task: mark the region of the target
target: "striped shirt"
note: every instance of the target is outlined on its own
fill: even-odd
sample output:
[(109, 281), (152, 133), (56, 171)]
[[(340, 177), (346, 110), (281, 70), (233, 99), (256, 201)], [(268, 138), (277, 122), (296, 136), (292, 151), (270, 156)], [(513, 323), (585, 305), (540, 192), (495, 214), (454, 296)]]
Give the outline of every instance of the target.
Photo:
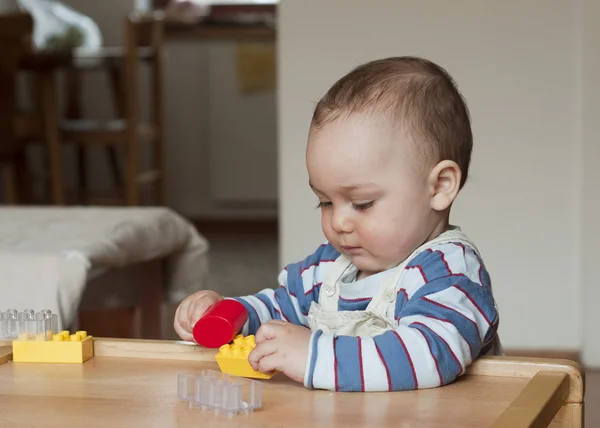
[[(464, 373), (465, 369), (474, 359), (490, 350), (497, 338), (498, 314), (492, 292), (490, 278), (482, 260), (475, 251), (458, 243), (442, 243), (420, 253), (410, 261), (398, 287), (395, 309), (396, 328), (372, 337), (337, 336), (320, 330), (312, 332), (304, 385), (309, 388), (342, 391), (386, 391), (430, 388), (448, 384)], [(301, 262), (290, 264), (279, 275), (279, 288), (265, 289), (253, 295), (235, 298), (245, 305), (250, 316), (242, 334), (255, 334), (261, 324), (272, 319), (281, 319), (299, 325), (308, 326), (307, 315), (312, 302), (318, 302), (320, 287), (339, 254), (331, 244), (326, 243)], [(341, 285), (338, 309), (348, 311), (365, 309), (383, 281), (374, 281), (375, 276)]]

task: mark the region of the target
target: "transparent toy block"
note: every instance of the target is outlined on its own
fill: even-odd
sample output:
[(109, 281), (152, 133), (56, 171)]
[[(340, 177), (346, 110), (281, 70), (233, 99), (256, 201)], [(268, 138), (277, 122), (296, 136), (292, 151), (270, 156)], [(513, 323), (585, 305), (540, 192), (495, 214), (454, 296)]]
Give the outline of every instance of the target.
[(58, 316), (47, 309), (36, 312), (32, 309), (26, 309), (19, 313), (16, 309), (10, 309), (4, 312), (0, 312), (0, 340), (5, 341), (19, 340), (24, 341), (28, 341), (32, 340), (43, 341), (52, 340), (54, 334), (58, 329)]
[(262, 406), (262, 383), (258, 381), (225, 374), (214, 370), (205, 370), (198, 373), (184, 373), (178, 375), (178, 399), (187, 402), (189, 407), (197, 407), (203, 410), (211, 410), (231, 416), (242, 413), (250, 413)]

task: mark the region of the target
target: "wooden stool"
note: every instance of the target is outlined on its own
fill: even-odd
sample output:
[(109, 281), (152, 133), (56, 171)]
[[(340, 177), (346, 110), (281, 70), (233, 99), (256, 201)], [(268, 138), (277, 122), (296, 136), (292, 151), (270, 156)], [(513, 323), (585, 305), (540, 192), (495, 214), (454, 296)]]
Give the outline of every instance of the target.
[[(65, 141), (77, 145), (80, 195), (83, 203), (90, 203), (94, 200), (88, 193), (88, 176), (85, 155), (85, 146), (89, 144), (106, 145), (115, 183), (119, 189), (120, 196), (105, 201), (130, 205), (140, 205), (142, 185), (154, 184), (155, 204), (164, 205), (164, 191), (163, 132), (164, 122), (162, 108), (163, 74), (162, 63), (163, 25), (162, 14), (157, 13), (149, 15), (136, 15), (126, 18), (124, 36), (124, 47), (121, 58), (107, 50), (103, 57), (101, 52), (98, 58), (99, 64), (91, 68), (104, 68), (108, 69), (113, 87), (119, 119), (110, 121), (101, 121), (82, 118), (76, 97), (80, 83), (80, 72), (86, 69), (75, 66), (68, 76), (68, 89), (69, 119), (63, 122), (61, 127)], [(152, 76), (151, 87), (151, 121), (144, 123), (140, 120), (139, 83), (140, 61), (149, 64)], [(142, 141), (151, 141), (153, 150), (153, 158), (150, 170), (142, 171), (140, 157)], [(120, 175), (116, 150), (120, 146), (124, 146), (124, 180)]]

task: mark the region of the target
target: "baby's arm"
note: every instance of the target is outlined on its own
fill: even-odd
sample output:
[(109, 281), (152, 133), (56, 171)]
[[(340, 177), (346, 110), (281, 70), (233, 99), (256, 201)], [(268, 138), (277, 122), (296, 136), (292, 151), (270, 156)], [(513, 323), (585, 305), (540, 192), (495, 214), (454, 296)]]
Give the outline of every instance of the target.
[(419, 389), (435, 387), (448, 384), (464, 373), (466, 367), (482, 353), (495, 336), (498, 323), (498, 315), (491, 289), (487, 284), (483, 286), (463, 274), (451, 274), (428, 282), (418, 289), (403, 306), (397, 316), (400, 325), (395, 329), (373, 337), (334, 336), (317, 331), (312, 334), (305, 384), (309, 388), (345, 391), (378, 391)]
[(278, 279), (279, 285), (278, 289), (267, 288), (253, 295), (234, 298), (247, 306), (249, 317), (242, 331), (243, 335), (255, 334), (260, 326), (269, 320), (280, 319), (298, 325), (308, 326), (306, 317), (312, 301), (317, 301), (323, 275), (327, 273), (327, 267), (340, 255), (330, 244), (323, 244), (311, 255), (307, 257), (304, 261), (288, 265), (279, 275)]

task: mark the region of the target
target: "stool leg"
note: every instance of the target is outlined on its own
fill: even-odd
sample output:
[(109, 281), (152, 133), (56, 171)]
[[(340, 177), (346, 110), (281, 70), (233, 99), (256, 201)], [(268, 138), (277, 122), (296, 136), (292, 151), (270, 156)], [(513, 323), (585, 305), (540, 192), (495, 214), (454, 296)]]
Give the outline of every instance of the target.
[(126, 178), (125, 182), (126, 200), (127, 205), (132, 206), (136, 206), (140, 204), (140, 191), (138, 182), (140, 157), (139, 150), (139, 136), (135, 130), (129, 134), (126, 152)]
[(163, 89), (163, 85), (164, 77), (163, 72), (162, 55), (158, 54), (156, 59), (155, 57), (152, 78), (152, 92), (153, 102), (152, 106), (153, 112), (152, 112), (155, 128), (154, 151), (154, 168), (158, 173), (158, 177), (155, 183), (155, 203), (158, 205), (165, 205), (165, 185), (166, 185), (164, 153), (164, 113), (163, 106), (164, 102)]
[(5, 205), (12, 205), (17, 202), (16, 189), (16, 183), (14, 167), (10, 161), (0, 166), (2, 173), (2, 180), (4, 201), (3, 201)]
[(141, 310), (141, 325), (142, 337), (146, 339), (160, 339), (162, 335), (162, 306), (164, 286), (164, 260), (158, 259), (143, 263), (139, 268), (139, 291)]
[[(81, 119), (81, 110), (80, 99), (82, 86), (80, 73), (76, 70), (67, 70), (66, 75), (67, 101), (67, 117), (70, 119)], [(87, 205), (89, 200), (88, 178), (87, 167), (87, 154), (86, 147), (75, 142), (76, 146), (78, 185), (79, 200), (82, 205)]]
[[(113, 100), (118, 117), (121, 118), (125, 117), (126, 112), (126, 108), (123, 93), (123, 82), (121, 70), (118, 64), (112, 64), (109, 68), (109, 74), (111, 87), (113, 94)], [(110, 145), (106, 147), (114, 184), (120, 190), (123, 186), (123, 181), (119, 165), (117, 149), (115, 146)]]
[(15, 156), (13, 161), (16, 184), (17, 203), (22, 204), (31, 204), (33, 201), (33, 186), (30, 169), (28, 164), (25, 150), (20, 150)]
[[(127, 141), (125, 142), (124, 183), (124, 193), (126, 205), (132, 206), (140, 204), (140, 194), (138, 182), (140, 164), (138, 122), (139, 113), (137, 103), (137, 97), (130, 96), (129, 101), (123, 91), (124, 89), (134, 94), (138, 94), (133, 85), (137, 85), (137, 81), (133, 76), (131, 66), (127, 67), (124, 80), (121, 70), (117, 65), (113, 65), (110, 69), (110, 74), (116, 107), (120, 117), (124, 117), (128, 124)], [(118, 167), (116, 153), (114, 149), (109, 154), (115, 178), (115, 181), (119, 181)]]
[(58, 103), (54, 83), (54, 77), (53, 73), (41, 73), (42, 106), (45, 125), (45, 133), (47, 141), (51, 183), (52, 200), (55, 205), (65, 205), (65, 200), (62, 176), (61, 147), (61, 143), (58, 114)]

